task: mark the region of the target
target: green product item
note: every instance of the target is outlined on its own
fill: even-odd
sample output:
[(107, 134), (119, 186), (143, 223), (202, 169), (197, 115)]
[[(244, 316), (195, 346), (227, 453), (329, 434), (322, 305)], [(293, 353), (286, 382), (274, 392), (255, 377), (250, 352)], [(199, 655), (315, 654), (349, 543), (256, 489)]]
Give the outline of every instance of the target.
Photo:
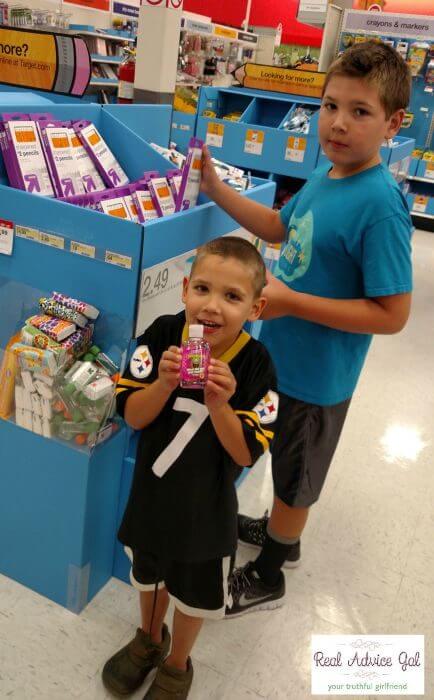
[(95, 356), (102, 352), (100, 348), (98, 346), (94, 345), (90, 347), (90, 353), (91, 353)]
[(72, 420), (76, 423), (78, 423), (84, 420), (84, 416), (82, 412), (77, 408), (73, 410), (72, 415)]
[(71, 382), (72, 383), (68, 383), (65, 387), (64, 385), (63, 390), (67, 396), (71, 396), (70, 397), (75, 393), (76, 389), (75, 385)]
[(93, 362), (95, 360), (95, 356), (89, 352), (85, 354), (82, 359), (85, 361)]

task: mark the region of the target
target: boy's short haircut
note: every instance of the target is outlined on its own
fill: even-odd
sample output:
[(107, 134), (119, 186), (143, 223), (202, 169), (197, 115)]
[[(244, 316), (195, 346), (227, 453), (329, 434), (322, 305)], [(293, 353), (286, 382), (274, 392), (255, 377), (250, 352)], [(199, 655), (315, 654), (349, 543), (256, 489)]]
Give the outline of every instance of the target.
[(198, 262), (208, 255), (217, 255), (223, 258), (233, 258), (244, 264), (250, 271), (252, 275), (252, 283), (254, 294), (254, 298), (259, 298), (266, 283), (266, 268), (263, 260), (259, 252), (251, 243), (244, 239), (236, 236), (224, 236), (210, 241), (198, 248), (196, 256), (191, 269), (192, 274)]
[(330, 79), (334, 76), (345, 76), (365, 79), (370, 83), (378, 87), (379, 97), (385, 111), (387, 119), (399, 109), (404, 109), (409, 105), (411, 89), (411, 75), (408, 65), (399, 53), (392, 47), (380, 41), (369, 40), (354, 45), (348, 49), (336, 60), (332, 64), (327, 73), (323, 90), (323, 96)]

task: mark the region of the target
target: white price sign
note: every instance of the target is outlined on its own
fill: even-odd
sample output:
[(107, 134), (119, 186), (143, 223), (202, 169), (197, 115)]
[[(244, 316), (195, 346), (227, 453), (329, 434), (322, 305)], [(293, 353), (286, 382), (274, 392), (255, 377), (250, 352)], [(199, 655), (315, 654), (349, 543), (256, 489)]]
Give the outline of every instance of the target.
[(263, 148), (265, 135), (263, 131), (258, 130), (248, 129), (246, 133), (244, 151), (253, 155), (262, 155)]
[(289, 160), (295, 162), (302, 163), (304, 160), (306, 149), (307, 144), (306, 139), (298, 137), (292, 137), (292, 136), (288, 138), (286, 150), (285, 155), (285, 160)]
[(206, 144), (212, 146), (221, 148), (223, 146), (224, 132), (224, 125), (212, 122), (209, 122), (207, 129), (206, 140)]
[(14, 233), (14, 226), (13, 222), (5, 220), (0, 220), (0, 254), (8, 255), (12, 254), (13, 247)]

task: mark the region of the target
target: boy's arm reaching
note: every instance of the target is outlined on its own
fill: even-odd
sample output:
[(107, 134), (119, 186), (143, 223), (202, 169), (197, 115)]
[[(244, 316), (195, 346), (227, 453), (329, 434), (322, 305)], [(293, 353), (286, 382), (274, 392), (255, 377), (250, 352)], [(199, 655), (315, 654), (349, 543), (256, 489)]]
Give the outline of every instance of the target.
[(243, 227), (262, 239), (271, 242), (279, 242), (285, 240), (286, 230), (277, 211), (242, 196), (225, 183), (221, 182), (216, 173), (208, 149), (204, 146), (203, 155), (202, 182), (201, 189), (206, 194), (219, 206), (223, 209)]
[(369, 334), (391, 334), (396, 333), (403, 329), (409, 317), (411, 302), (411, 293), (406, 293), (359, 299), (343, 299), (325, 298), (292, 290), (279, 280), (269, 274), (267, 285), (262, 294), (268, 299), (262, 319), (271, 319), (289, 315), (336, 329), (347, 332)]

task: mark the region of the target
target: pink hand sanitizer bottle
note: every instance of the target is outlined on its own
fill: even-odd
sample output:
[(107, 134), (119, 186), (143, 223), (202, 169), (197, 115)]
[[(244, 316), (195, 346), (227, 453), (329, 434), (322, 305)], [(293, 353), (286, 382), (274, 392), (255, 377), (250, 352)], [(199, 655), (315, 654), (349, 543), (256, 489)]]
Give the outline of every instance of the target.
[(182, 344), (181, 373), (181, 380), (180, 384), (182, 388), (203, 389), (207, 383), (208, 375), (208, 369), (210, 358), (210, 347), (207, 341), (203, 337), (203, 325), (196, 325), (194, 324), (189, 326), (189, 339)]

